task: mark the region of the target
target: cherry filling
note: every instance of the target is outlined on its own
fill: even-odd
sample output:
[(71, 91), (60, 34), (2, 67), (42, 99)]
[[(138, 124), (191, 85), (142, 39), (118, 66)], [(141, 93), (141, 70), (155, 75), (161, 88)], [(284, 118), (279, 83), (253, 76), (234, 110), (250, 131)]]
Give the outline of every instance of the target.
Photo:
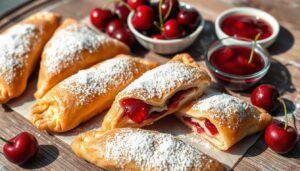
[(136, 123), (141, 123), (146, 119), (148, 115), (148, 111), (149, 105), (140, 100), (136, 99), (125, 99), (121, 101), (121, 105), (122, 105), (124, 109), (124, 113), (132, 120)]
[(124, 110), (123, 116), (127, 116), (133, 121), (138, 124), (142, 123), (145, 120), (149, 118), (156, 118), (168, 112), (168, 111), (175, 110), (179, 108), (180, 101), (182, 101), (186, 95), (190, 93), (196, 89), (197, 88), (188, 88), (190, 89), (180, 91), (174, 94), (169, 100), (167, 104), (168, 109), (161, 111), (154, 111), (150, 113), (149, 114), (149, 110), (152, 106), (143, 102), (143, 101), (136, 99), (123, 99), (121, 102), (121, 106), (123, 106)]
[(205, 125), (208, 130), (209, 130), (212, 135), (214, 135), (218, 134), (218, 131), (214, 124), (213, 124), (207, 119), (205, 119)]
[(184, 121), (185, 121), (192, 125), (196, 128), (198, 133), (200, 134), (205, 132), (204, 128), (201, 127), (199, 123), (192, 121), (193, 120), (189, 117), (184, 117)]
[[(193, 120), (189, 117), (183, 117), (184, 121), (185, 121), (194, 126), (195, 127), (196, 127), (198, 133), (204, 133), (205, 131), (203, 127), (201, 127), (201, 125), (199, 123), (192, 121)], [(211, 135), (215, 135), (218, 134), (218, 131), (214, 124), (213, 124), (207, 119), (205, 119), (204, 122), (205, 127), (210, 131)]]

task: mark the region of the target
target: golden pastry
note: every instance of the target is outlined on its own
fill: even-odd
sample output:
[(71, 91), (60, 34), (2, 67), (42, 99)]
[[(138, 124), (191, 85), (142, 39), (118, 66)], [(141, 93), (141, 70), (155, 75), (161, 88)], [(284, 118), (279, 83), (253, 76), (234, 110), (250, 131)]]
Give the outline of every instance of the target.
[(73, 142), (70, 146), (76, 155), (102, 168), (109, 170), (138, 171), (163, 171), (167, 170), (174, 171), (222, 171), (226, 169), (217, 161), (204, 154), (197, 149), (177, 139), (171, 135), (152, 131), (130, 128), (123, 128), (121, 129), (115, 129), (106, 131), (102, 130), (95, 130), (80, 134)]
[(126, 54), (130, 52), (129, 47), (119, 41), (97, 33), (91, 29), (87, 26), (79, 23), (75, 20), (71, 19), (66, 19), (62, 25), (58, 28), (54, 35), (47, 44), (43, 52), (40, 67), (37, 89), (35, 96), (37, 99), (40, 98), (48, 91), (58, 83), (73, 74), (77, 72), (78, 70), (87, 68), (99, 62), (104, 60), (115, 56), (119, 54)]
[(125, 55), (119, 55), (118, 57), (111, 59), (105, 61), (85, 70), (82, 70), (59, 83), (46, 93), (42, 98), (37, 100), (37, 103), (33, 106), (30, 118), (31, 121), (37, 128), (54, 132), (65, 132), (73, 128), (95, 116), (96, 114), (101, 112), (110, 107), (117, 93), (126, 87), (130, 83), (145, 72), (157, 66), (157, 63), (149, 62), (140, 58), (135, 58)]
[(207, 140), (215, 146), (221, 150), (226, 150), (228, 149), (242, 139), (247, 136), (255, 133), (263, 129), (271, 122), (272, 118), (265, 110), (256, 107), (236, 97), (223, 93), (219, 93), (210, 91), (206, 91), (204, 96), (194, 101), (190, 104), (185, 107), (181, 110), (176, 115), (181, 121), (191, 128), (201, 136)]
[(2, 33), (0, 35), (0, 104), (5, 103), (11, 99), (19, 96), (25, 91), (27, 84), (28, 79), (30, 75), (34, 69), (40, 57), (43, 48), (46, 43), (50, 38), (59, 24), (60, 19), (60, 15), (55, 13), (45, 12), (40, 12), (31, 16), (11, 27)]
[(209, 84), (211, 80), (206, 71), (194, 62), (192, 58), (187, 54), (181, 54), (176, 56), (167, 63), (147, 72), (140, 77), (118, 94), (111, 108), (105, 117), (102, 125), (102, 129), (109, 129), (125, 127), (140, 127), (151, 124), (164, 117), (179, 110), (186, 103), (200, 96), (205, 88)]

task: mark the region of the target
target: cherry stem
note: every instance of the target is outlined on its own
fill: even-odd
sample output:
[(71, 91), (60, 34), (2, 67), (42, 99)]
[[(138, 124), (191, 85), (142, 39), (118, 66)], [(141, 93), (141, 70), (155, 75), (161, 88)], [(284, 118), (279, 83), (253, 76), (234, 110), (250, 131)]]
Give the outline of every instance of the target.
[(0, 137), (0, 139), (6, 143), (11, 144), (13, 143), (7, 140), (2, 137)]
[(157, 22), (155, 20), (154, 25), (158, 30), (163, 31), (163, 30)]
[(284, 129), (286, 130), (288, 126), (288, 118), (286, 105), (284, 101), (281, 97), (278, 97), (277, 100), (283, 105), (285, 117), (285, 124)]
[(119, 2), (126, 7), (131, 11), (133, 10), (127, 3), (121, 0), (117, 0), (115, 1)]
[(253, 59), (254, 54), (254, 50), (257, 44), (257, 41), (261, 35), (261, 33), (258, 33), (255, 37), (252, 49), (251, 50), (250, 57), (248, 61), (248, 64), (251, 64)]
[(172, 0), (170, 0), (169, 3), (169, 7), (167, 12), (163, 19), (164, 22), (169, 16), (171, 12), (173, 4)]
[(161, 30), (163, 27), (163, 23), (162, 10), (162, 6), (163, 0), (160, 0), (159, 3), (159, 16), (160, 26)]

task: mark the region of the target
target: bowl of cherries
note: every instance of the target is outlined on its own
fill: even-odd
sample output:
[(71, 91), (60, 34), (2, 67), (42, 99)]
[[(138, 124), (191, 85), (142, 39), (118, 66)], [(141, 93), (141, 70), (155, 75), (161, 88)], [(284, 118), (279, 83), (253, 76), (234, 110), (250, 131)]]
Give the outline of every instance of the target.
[(206, 55), (206, 65), (213, 77), (220, 83), (227, 88), (231, 90), (240, 91), (248, 89), (256, 83), (266, 74), (270, 67), (269, 56), (268, 52), (255, 41), (240, 38), (238, 39), (249, 43), (238, 43), (232, 39), (236, 39), (238, 38), (229, 37), (217, 41), (213, 43), (209, 46), (208, 51)]
[(134, 35), (137, 41), (147, 49), (151, 50), (157, 53), (164, 54), (169, 54), (176, 53), (185, 49), (191, 45), (196, 39), (200, 33), (203, 28), (204, 24), (204, 20), (200, 12), (195, 8), (188, 4), (174, 0), (160, 0), (157, 2), (140, 5), (134, 10), (129, 14), (127, 22), (128, 26), (130, 30)]

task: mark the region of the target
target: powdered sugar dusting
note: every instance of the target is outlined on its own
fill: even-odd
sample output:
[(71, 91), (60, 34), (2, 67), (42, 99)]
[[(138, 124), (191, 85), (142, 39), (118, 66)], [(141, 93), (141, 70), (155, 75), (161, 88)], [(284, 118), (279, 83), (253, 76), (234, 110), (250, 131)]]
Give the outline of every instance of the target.
[(50, 41), (51, 45), (50, 47), (46, 48), (44, 53), (47, 57), (45, 61), (46, 68), (48, 73), (52, 73), (56, 74), (60, 72), (60, 70), (70, 67), (78, 61), (82, 60), (82, 56), (78, 55), (79, 52), (86, 50), (90, 53), (92, 53), (100, 46), (100, 42), (104, 42), (108, 39), (105, 35), (100, 35), (85, 25), (79, 24), (73, 24), (56, 33)]
[(30, 24), (20, 24), (13, 27), (7, 31), (7, 32), (0, 35), (0, 76), (5, 79), (4, 80), (7, 84), (11, 84), (16, 76), (16, 71), (21, 68), (25, 67), (26, 63), (26, 59), (28, 58), (28, 53), (30, 50), (32, 44), (31, 43), (32, 39), (36, 37), (35, 32), (36, 34), (36, 28), (34, 25)]
[[(238, 98), (224, 93), (210, 92), (205, 92), (207, 93), (203, 96), (193, 104), (192, 109), (193, 110), (197, 110), (201, 112), (209, 112), (211, 116), (219, 121), (217, 124), (219, 124), (223, 125), (227, 124), (229, 120), (233, 119), (234, 120), (236, 125), (235, 126), (231, 125), (227, 125), (228, 127), (233, 129), (237, 128), (238, 124), (241, 122), (248, 116), (249, 110), (253, 112), (255, 109), (252, 105)], [(258, 117), (252, 116), (254, 117), (258, 119), (260, 118)]]
[(122, 81), (132, 79), (133, 76), (137, 69), (135, 70), (132, 68), (134, 67), (132, 58), (123, 56), (118, 58), (108, 60), (95, 67), (88, 69), (79, 71), (78, 73), (68, 78), (59, 84), (59, 87), (66, 91), (70, 92), (78, 97), (77, 105), (83, 105), (89, 102), (89, 97), (94, 96), (105, 93), (116, 87), (121, 84)]
[(200, 72), (203, 72), (198, 68), (194, 67), (178, 62), (173, 63), (168, 63), (160, 66), (154, 69), (143, 74), (140, 78), (136, 80), (125, 89), (122, 93), (128, 92), (137, 96), (138, 96), (144, 100), (150, 99), (155, 97), (160, 98), (164, 95), (164, 93), (169, 91), (176, 87), (176, 85), (183, 83), (189, 84), (199, 78)]
[[(106, 144), (104, 157), (109, 160), (117, 160), (120, 165), (124, 166), (132, 161), (136, 161), (136, 164), (143, 170), (161, 170), (180, 171), (191, 170), (197, 168), (210, 168), (208, 163), (213, 162), (210, 158), (191, 146), (179, 140), (168, 134), (156, 134), (153, 132), (142, 130), (138, 130), (132, 131), (132, 129), (128, 129), (124, 128), (113, 137), (108, 137)], [(207, 163), (201, 163), (201, 159), (207, 159)]]

